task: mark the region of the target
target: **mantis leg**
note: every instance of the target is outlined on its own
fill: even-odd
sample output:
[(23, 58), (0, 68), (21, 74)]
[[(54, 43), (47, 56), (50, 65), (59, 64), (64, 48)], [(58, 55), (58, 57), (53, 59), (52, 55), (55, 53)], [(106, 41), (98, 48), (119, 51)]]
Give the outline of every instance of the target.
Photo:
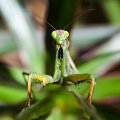
[[(30, 73), (23, 72), (22, 75), (23, 73), (24, 80), (27, 86), (27, 90), (28, 88), (27, 92), (28, 90), (27, 96), (27, 100), (26, 105), (27, 107), (30, 106), (30, 102), (32, 98), (31, 95), (31, 80), (29, 78)], [(28, 82), (27, 80), (25, 76), (29, 77), (28, 78)], [(29, 85), (27, 85), (27, 84), (28, 84)]]
[(25, 76), (27, 76), (28, 78), (29, 74), (30, 73), (25, 72), (21, 73), (23, 74), (24, 81), (27, 86), (27, 80)]
[(95, 83), (95, 79), (93, 75), (89, 74), (74, 74), (70, 75), (64, 78), (65, 81), (69, 81), (76, 84), (78, 83), (82, 83), (85, 82), (90, 83), (90, 87), (89, 92), (87, 97), (87, 101), (91, 103), (92, 101), (92, 96), (94, 88)]
[(77, 74), (78, 72), (78, 71), (72, 59), (68, 50), (67, 49), (66, 55), (67, 53), (67, 57), (72, 68)]
[(48, 75), (42, 75), (30, 73), (31, 74), (27, 73), (23, 73), (23, 75), (28, 75), (27, 89), (28, 93), (27, 91), (27, 101), (26, 105), (27, 107), (30, 106), (30, 102), (32, 98), (31, 96), (32, 90), (32, 83), (34, 82), (39, 83), (43, 86), (44, 86), (49, 83), (53, 83), (54, 82), (52, 77)]

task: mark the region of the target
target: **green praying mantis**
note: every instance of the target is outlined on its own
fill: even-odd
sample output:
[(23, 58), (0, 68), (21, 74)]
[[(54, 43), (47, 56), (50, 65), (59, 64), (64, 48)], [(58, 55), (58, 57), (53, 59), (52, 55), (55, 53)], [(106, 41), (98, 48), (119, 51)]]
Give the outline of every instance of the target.
[(53, 76), (47, 75), (41, 75), (32, 73), (28, 74), (28, 84), (27, 86), (28, 90), (27, 97), (28, 95), (27, 102), (27, 106), (30, 106), (31, 96), (32, 87), (32, 83), (35, 82), (39, 83), (43, 86), (46, 86), (48, 84), (55, 83), (59, 83), (68, 82), (72, 83), (77, 84), (85, 82), (89, 83), (90, 85), (89, 94), (88, 92), (87, 100), (90, 104), (92, 100), (92, 96), (95, 83), (95, 79), (93, 75), (91, 74), (80, 74), (75, 65), (69, 53), (69, 50), (68, 50), (70, 43), (68, 39), (69, 35), (69, 33), (67, 31), (63, 30), (54, 30), (51, 34), (52, 38), (54, 39), (56, 51), (55, 64), (54, 68), (54, 72)]

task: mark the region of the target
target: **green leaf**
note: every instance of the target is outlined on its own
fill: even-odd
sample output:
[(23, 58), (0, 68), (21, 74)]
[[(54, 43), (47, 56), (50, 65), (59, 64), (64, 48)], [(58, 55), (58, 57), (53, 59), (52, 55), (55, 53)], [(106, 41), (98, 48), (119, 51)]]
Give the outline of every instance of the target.
[(3, 43), (1, 44), (0, 45), (0, 55), (3, 54), (10, 52), (17, 49), (17, 48), (16, 44), (12, 42), (13, 39), (8, 32), (5, 32), (1, 31), (0, 34), (0, 43)]
[(115, 26), (101, 25), (97, 25), (99, 26), (89, 26), (85, 27), (81, 26), (76, 26), (76, 27), (72, 29), (70, 36), (70, 38), (72, 46), (70, 47), (72, 52), (72, 48), (73, 49), (77, 48), (75, 47), (83, 49), (94, 45), (103, 41), (105, 40), (103, 39), (105, 39), (116, 33), (116, 32), (120, 30), (120, 29), (117, 25)]
[(50, 114), (48, 118), (45, 120), (54, 120), (52, 119), (59, 120), (64, 120), (64, 117), (60, 110), (61, 109), (56, 108), (52, 110), (52, 114)]
[(26, 82), (28, 81), (25, 81), (22, 73), (23, 71), (21, 69), (14, 67), (7, 67), (10, 75), (14, 80), (23, 85), (26, 85), (27, 87)]
[(2, 115), (1, 117), (0, 115), (0, 120), (14, 120), (11, 116), (7, 115)]
[(92, 59), (87, 62), (86, 62), (83, 64), (78, 66), (78, 68), (81, 74), (82, 73), (86, 73), (93, 74), (97, 76), (97, 75), (101, 75), (102, 73), (102, 68), (104, 71), (107, 67), (105, 66), (110, 65), (114, 63), (116, 62), (114, 61), (118, 61), (120, 58), (120, 54), (117, 52), (112, 52), (114, 53), (105, 54), (95, 57), (97, 58)]
[(108, 17), (112, 24), (120, 25), (120, 1), (118, 0), (106, 0), (102, 2), (100, 2), (104, 9)]
[[(10, 30), (13, 34), (16, 39), (14, 40), (17, 40), (12, 42), (16, 42), (17, 45), (21, 53), (21, 57), (22, 63), (24, 60), (24, 64), (27, 63), (28, 68), (33, 72), (39, 71), (41, 73), (45, 72), (44, 71), (44, 62), (43, 57), (44, 59), (44, 54), (41, 54), (39, 48), (41, 48), (37, 42), (37, 36), (36, 36), (34, 27), (30, 19), (25, 12), (21, 6), (19, 5), (17, 0), (10, 0), (4, 1), (6, 0), (0, 0), (0, 9), (3, 16)], [(12, 16), (11, 14), (12, 12)]]
[(15, 104), (25, 101), (27, 97), (27, 90), (23, 89), (22, 87), (22, 89), (15, 87), (17, 88), (13, 87), (12, 87), (4, 85), (0, 85), (0, 101), (4, 103)]
[[(103, 100), (107, 98), (117, 97), (120, 96), (120, 86), (119, 88), (120, 84), (120, 77), (113, 77), (111, 78), (100, 78), (96, 80), (96, 83), (93, 94), (93, 101), (98, 101)], [(68, 86), (69, 90), (73, 90), (77, 95), (81, 95), (82, 96), (87, 97), (87, 96), (89, 89), (89, 83), (82, 83), (84, 84), (79, 84), (75, 86), (75, 85)]]
[(100, 100), (110, 97), (116, 97), (120, 96), (120, 77), (110, 77), (112, 78), (108, 77), (110, 78), (103, 78), (96, 80), (96, 84), (93, 96), (93, 100), (96, 100), (94, 101), (99, 100)]
[[(71, 114), (72, 118), (76, 117), (74, 118), (76, 119), (80, 117), (81, 118), (86, 118), (86, 120), (92, 119), (93, 118), (97, 120), (101, 120), (97, 114), (93, 106), (89, 104), (88, 103), (87, 101), (82, 98), (75, 95), (74, 93), (66, 91), (63, 87), (57, 85), (53, 85), (53, 84), (45, 87), (43, 93), (47, 95), (42, 99), (40, 100), (36, 103), (27, 108), (22, 110), (18, 116), (18, 120), (22, 120), (37, 119), (45, 119), (46, 117), (50, 120), (54, 117), (54, 118), (58, 119), (59, 116), (59, 120), (63, 120), (63, 118), (69, 118)], [(75, 119), (71, 119), (73, 120)]]

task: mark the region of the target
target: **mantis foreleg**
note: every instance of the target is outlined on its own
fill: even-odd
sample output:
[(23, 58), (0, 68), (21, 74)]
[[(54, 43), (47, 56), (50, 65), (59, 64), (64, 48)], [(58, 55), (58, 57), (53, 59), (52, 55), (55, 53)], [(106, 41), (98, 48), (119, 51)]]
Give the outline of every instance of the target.
[(65, 82), (66, 81), (69, 81), (76, 84), (78, 83), (82, 83), (85, 82), (90, 83), (90, 87), (89, 92), (87, 97), (87, 101), (91, 103), (92, 99), (93, 89), (94, 91), (95, 80), (94, 76), (90, 74), (73, 74), (71, 75), (70, 75), (66, 77), (64, 77)]
[(30, 106), (30, 102), (32, 98), (31, 96), (32, 88), (32, 83), (34, 82), (39, 83), (43, 86), (44, 86), (49, 83), (53, 83), (54, 82), (52, 77), (48, 75), (41, 75), (32, 73), (28, 74), (30, 73), (23, 73), (23, 75), (28, 75), (28, 79), (27, 88), (28, 93), (27, 94), (27, 104), (26, 102), (27, 106)]

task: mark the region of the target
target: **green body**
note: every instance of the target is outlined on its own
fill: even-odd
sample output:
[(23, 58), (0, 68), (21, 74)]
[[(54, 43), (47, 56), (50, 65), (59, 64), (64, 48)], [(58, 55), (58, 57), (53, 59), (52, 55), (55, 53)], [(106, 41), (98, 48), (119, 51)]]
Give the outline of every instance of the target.
[(34, 73), (29, 74), (28, 81), (28, 98), (27, 103), (28, 107), (30, 105), (31, 93), (31, 87), (33, 82), (35, 82), (39, 83), (44, 86), (49, 83), (56, 83), (54, 82), (60, 83), (67, 82), (67, 81), (71, 82), (75, 84), (85, 82), (90, 83), (90, 88), (87, 99), (90, 103), (91, 102), (93, 90), (95, 82), (94, 81), (94, 76), (90, 74), (79, 74), (79, 73), (69, 53), (69, 52), (68, 48), (70, 43), (69, 42), (68, 40), (69, 34), (67, 31), (61, 30), (56, 30), (52, 32), (52, 36), (56, 44), (55, 49), (56, 47), (56, 53), (55, 64), (53, 77), (49, 76), (50, 75), (46, 75), (32, 74)]
[[(71, 74), (73, 74), (78, 73), (78, 72), (69, 54), (68, 47), (69, 47), (69, 43), (68, 39), (69, 33), (67, 31), (61, 30), (56, 30), (58, 31), (53, 31), (52, 33), (52, 37), (53, 37), (56, 43), (56, 54), (55, 65), (53, 78), (55, 82), (60, 82), (62, 81), (64, 77), (69, 76)], [(73, 63), (74, 67), (72, 66)], [(72, 61), (72, 64), (71, 63)]]
[(68, 40), (69, 34), (67, 31), (63, 30), (56, 30), (52, 32), (52, 36), (54, 40), (56, 43), (56, 56), (54, 72), (53, 78), (54, 82), (60, 82), (60, 83), (69, 81), (75, 84), (85, 82), (90, 83), (90, 88), (87, 99), (90, 103), (92, 100), (92, 95), (94, 87), (95, 81), (94, 76), (90, 74), (79, 74), (79, 73), (69, 53), (69, 52), (68, 48), (70, 43), (69, 42)]

